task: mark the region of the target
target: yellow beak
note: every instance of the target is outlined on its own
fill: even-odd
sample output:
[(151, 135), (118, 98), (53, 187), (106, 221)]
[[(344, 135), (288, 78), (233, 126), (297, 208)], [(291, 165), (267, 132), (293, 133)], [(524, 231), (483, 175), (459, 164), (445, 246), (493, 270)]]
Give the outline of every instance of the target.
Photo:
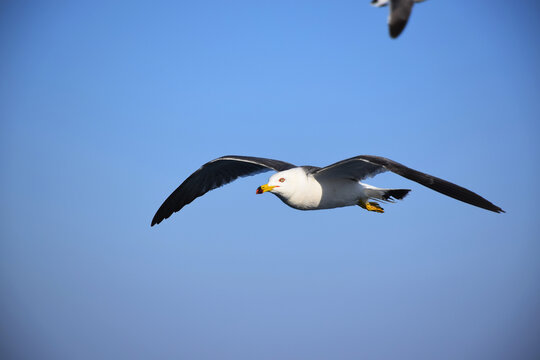
[(270, 191), (276, 187), (278, 186), (270, 186), (266, 184), (265, 185), (259, 186), (256, 191), (256, 194), (263, 194), (265, 192)]

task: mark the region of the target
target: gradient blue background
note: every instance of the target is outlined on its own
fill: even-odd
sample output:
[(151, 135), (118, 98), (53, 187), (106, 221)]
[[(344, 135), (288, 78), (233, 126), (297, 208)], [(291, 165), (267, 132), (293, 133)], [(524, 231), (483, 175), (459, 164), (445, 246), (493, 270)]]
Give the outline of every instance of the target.
[[(540, 219), (538, 210), (540, 163), (540, 84), (539, 7), (535, 1), (456, 2), (431, 0), (416, 6), (409, 25), (398, 40), (388, 38), (386, 25), (387, 9), (371, 8), (368, 1), (200, 1), (167, 2), (63, 1), (3, 2), (0, 8), (0, 99), (1, 137), (0, 350), (5, 359), (540, 359)], [(385, 156), (472, 189), (508, 211), (499, 215), (461, 203), (389, 173), (368, 182), (380, 187), (407, 187), (414, 190), (403, 202), (387, 205), (384, 216), (353, 207), (304, 213), (287, 207), (272, 195), (256, 196), (255, 191), (271, 174), (245, 178), (202, 197), (155, 228), (149, 222), (160, 204), (188, 175), (207, 161), (227, 153), (271, 157), (302, 165), (324, 165), (362, 153)]]

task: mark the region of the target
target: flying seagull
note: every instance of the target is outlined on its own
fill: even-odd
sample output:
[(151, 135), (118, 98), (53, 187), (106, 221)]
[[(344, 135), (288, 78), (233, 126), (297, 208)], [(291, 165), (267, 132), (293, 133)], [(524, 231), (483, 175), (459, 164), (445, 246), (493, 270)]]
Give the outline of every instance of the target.
[(390, 2), (389, 11), (390, 13), (388, 19), (389, 31), (391, 38), (397, 38), (401, 33), (404, 29), (407, 23), (411, 13), (412, 9), (414, 3), (422, 2), (426, 0), (372, 0), (371, 4), (376, 7), (382, 7), (388, 5)]
[(270, 192), (276, 195), (286, 204), (295, 209), (306, 210), (327, 209), (357, 205), (369, 211), (384, 213), (383, 209), (375, 200), (392, 203), (394, 199), (402, 200), (411, 189), (390, 189), (378, 188), (359, 181), (387, 171), (395, 173), (448, 196), (475, 206), (498, 213), (505, 211), (472, 191), (442, 179), (415, 170), (387, 158), (369, 155), (362, 155), (343, 160), (325, 167), (298, 166), (278, 160), (256, 157), (231, 155), (218, 158), (205, 164), (186, 179), (161, 205), (151, 222), (151, 226), (159, 223), (209, 191), (231, 182), (238, 178), (272, 170), (278, 171), (270, 177), (268, 183), (257, 188), (256, 194)]

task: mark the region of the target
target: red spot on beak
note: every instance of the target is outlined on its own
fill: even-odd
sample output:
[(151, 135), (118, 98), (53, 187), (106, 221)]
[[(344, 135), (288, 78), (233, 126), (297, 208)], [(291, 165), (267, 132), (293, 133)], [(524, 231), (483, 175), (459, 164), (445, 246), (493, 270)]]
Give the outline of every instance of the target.
[(256, 194), (262, 194), (263, 192), (261, 187), (259, 186), (256, 190)]

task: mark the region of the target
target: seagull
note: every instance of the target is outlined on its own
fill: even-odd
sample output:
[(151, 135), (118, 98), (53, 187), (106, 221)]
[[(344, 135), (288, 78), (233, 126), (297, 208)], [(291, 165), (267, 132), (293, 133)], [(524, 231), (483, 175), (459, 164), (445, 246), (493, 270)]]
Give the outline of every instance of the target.
[(230, 155), (217, 158), (203, 165), (186, 179), (162, 204), (151, 221), (151, 226), (159, 223), (209, 191), (229, 183), (240, 177), (248, 176), (272, 170), (277, 172), (270, 177), (268, 183), (257, 188), (255, 194), (272, 193), (290, 207), (301, 210), (327, 209), (357, 205), (366, 210), (383, 214), (383, 209), (376, 200), (382, 202), (392, 202), (403, 199), (411, 190), (407, 189), (392, 189), (378, 188), (359, 181), (389, 171), (416, 182), (443, 194), (466, 203), (497, 213), (505, 212), (502, 209), (474, 192), (442, 179), (415, 170), (387, 158), (369, 155), (361, 155), (337, 162), (326, 167), (304, 166), (297, 166), (283, 161), (258, 157)]
[(414, 3), (422, 2), (426, 0), (372, 0), (371, 5), (378, 7), (382, 7), (388, 5), (390, 2), (390, 14), (388, 18), (389, 31), (391, 38), (397, 38), (401, 33), (405, 27), (410, 16), (412, 9)]

